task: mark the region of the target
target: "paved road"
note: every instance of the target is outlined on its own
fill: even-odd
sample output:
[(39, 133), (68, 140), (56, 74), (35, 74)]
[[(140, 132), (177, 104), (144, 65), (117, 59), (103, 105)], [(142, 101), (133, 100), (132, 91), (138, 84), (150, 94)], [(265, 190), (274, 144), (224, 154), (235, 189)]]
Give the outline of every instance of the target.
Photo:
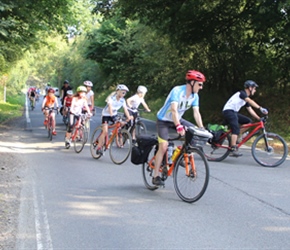
[[(174, 190), (172, 179), (167, 180), (166, 187), (152, 192), (146, 189), (143, 185), (140, 166), (132, 165), (129, 160), (121, 166), (112, 164), (108, 154), (98, 160), (91, 158), (88, 144), (80, 154), (76, 154), (73, 149), (65, 150), (63, 141), (65, 129), (61, 121), (61, 115), (57, 116), (57, 135), (52, 142), (48, 141), (43, 125), (43, 119), (39, 106), (29, 114), (30, 122), (29, 132), (23, 134), (23, 141), (13, 145), (15, 152), (20, 154), (27, 167), (20, 175), (23, 185), (21, 197), (21, 203), (17, 249), (290, 249), (290, 162), (288, 158), (283, 165), (272, 169), (259, 166), (252, 158), (247, 150), (243, 150), (244, 156), (240, 158), (228, 158), (220, 163), (210, 163), (211, 176), (209, 186), (204, 196), (197, 203), (188, 204), (180, 200)], [(92, 128), (100, 124), (100, 110), (91, 122)], [(155, 125), (151, 123), (151, 127), (153, 130)]]

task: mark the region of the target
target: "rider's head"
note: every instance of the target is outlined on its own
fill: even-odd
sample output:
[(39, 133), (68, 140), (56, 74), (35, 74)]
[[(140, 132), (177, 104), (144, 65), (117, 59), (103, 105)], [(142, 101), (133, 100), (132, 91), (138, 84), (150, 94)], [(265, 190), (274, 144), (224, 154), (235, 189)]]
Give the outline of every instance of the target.
[(197, 93), (203, 86), (203, 82), (207, 81), (206, 80), (205, 76), (200, 72), (195, 70), (188, 70), (186, 74), (186, 83), (190, 85), (191, 85), (192, 89), (192, 93)]
[(87, 87), (91, 87), (89, 88), (93, 87), (93, 83), (90, 81), (84, 81), (84, 83), (83, 84)]
[(253, 96), (256, 91), (256, 89), (258, 86), (258, 84), (252, 80), (247, 80), (246, 82), (245, 80), (244, 87), (246, 91), (251, 96)]
[(71, 97), (73, 95), (73, 91), (72, 90), (68, 90), (67, 93), (67, 95)]
[(127, 86), (123, 84), (119, 84), (116, 88), (116, 92), (117, 92), (119, 96), (125, 96), (126, 94), (129, 90)]
[(51, 96), (52, 95), (56, 92), (55, 91), (53, 88), (49, 88), (47, 92), (49, 96), (50, 95)]
[(139, 95), (140, 93), (144, 95), (146, 94), (148, 90), (147, 89), (145, 86), (140, 85), (139, 87), (138, 85), (137, 92)]
[(68, 79), (67, 81), (66, 79), (63, 84), (67, 86), (69, 83)]
[(87, 88), (84, 86), (79, 86), (76, 91), (77, 91), (78, 96), (84, 97), (87, 92)]

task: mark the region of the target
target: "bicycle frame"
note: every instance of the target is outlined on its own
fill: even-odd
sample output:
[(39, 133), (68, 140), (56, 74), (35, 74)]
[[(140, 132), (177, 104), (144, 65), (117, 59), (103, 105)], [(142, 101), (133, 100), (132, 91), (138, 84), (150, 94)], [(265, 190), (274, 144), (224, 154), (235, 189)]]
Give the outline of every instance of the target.
[[(123, 127), (124, 125), (121, 121), (117, 121), (115, 124), (109, 125), (108, 123), (108, 130), (113, 128), (112, 133), (109, 137), (108, 132), (106, 135), (104, 144), (106, 151), (109, 147), (109, 146), (112, 142), (115, 137), (119, 138), (118, 137), (118, 133), (119, 129), (121, 129), (122, 125)], [(99, 135), (101, 136), (101, 135), (103, 132)]]

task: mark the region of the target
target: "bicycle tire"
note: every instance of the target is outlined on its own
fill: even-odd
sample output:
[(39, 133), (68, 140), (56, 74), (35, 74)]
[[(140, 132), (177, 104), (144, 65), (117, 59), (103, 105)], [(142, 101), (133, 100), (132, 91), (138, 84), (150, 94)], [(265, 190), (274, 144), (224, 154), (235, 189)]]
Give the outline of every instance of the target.
[(90, 141), (90, 150), (91, 154), (94, 159), (98, 159), (103, 155), (101, 154), (97, 154), (97, 153), (98, 139), (100, 135), (102, 132), (102, 126), (98, 126), (94, 131), (92, 134)]
[(147, 130), (146, 126), (142, 121), (138, 121), (135, 125), (135, 130), (136, 136), (144, 135), (147, 134)]
[(53, 138), (52, 131), (53, 131), (52, 126), (52, 119), (50, 116), (48, 119), (48, 126), (47, 124), (48, 128), (48, 138), (51, 142), (52, 140), (52, 136)]
[[(212, 161), (219, 162), (227, 158), (230, 153), (230, 150), (229, 150), (231, 138), (229, 134), (227, 136), (217, 143), (213, 142), (208, 142), (203, 146), (202, 150), (204, 154), (208, 161)], [(220, 144), (225, 147), (221, 147), (217, 145), (221, 145)]]
[(85, 143), (87, 143), (90, 133), (90, 122), (88, 119), (85, 123), (84, 127), (85, 135)]
[(80, 128), (75, 128), (73, 132), (74, 132), (74, 135), (76, 135), (74, 141), (74, 149), (76, 153), (80, 153), (83, 149), (86, 142), (85, 141), (85, 134), (84, 127), (82, 126), (78, 127)]
[[(154, 171), (154, 169), (149, 166), (148, 161), (144, 163), (143, 162), (142, 169), (142, 175), (144, 183), (146, 188), (152, 191), (158, 189), (158, 186), (152, 184), (152, 180)], [(153, 146), (149, 154), (148, 159), (150, 160), (154, 157), (156, 150), (156, 146)]]
[(111, 160), (116, 164), (119, 165), (125, 162), (128, 158), (131, 152), (132, 146), (132, 138), (130, 133), (125, 129), (121, 129), (118, 135), (113, 138), (113, 140), (110, 145), (109, 152)]
[[(204, 194), (207, 188), (209, 180), (209, 168), (207, 160), (201, 150), (197, 148), (193, 148), (187, 153), (192, 153), (194, 156), (194, 162), (196, 173), (194, 173), (191, 168), (189, 176), (186, 175), (185, 171), (184, 154), (182, 153), (178, 158), (175, 165), (174, 170), (173, 177), (174, 183), (174, 187), (177, 194), (182, 200), (186, 202), (191, 203), (198, 201)], [(191, 166), (190, 162), (189, 163)]]
[[(268, 133), (264, 134), (258, 135), (252, 145), (251, 152), (254, 159), (257, 163), (265, 167), (276, 167), (282, 164), (285, 160), (288, 154), (288, 148), (287, 144), (283, 138), (277, 134), (273, 133)], [(266, 139), (268, 142), (269, 148), (267, 149), (266, 143)]]

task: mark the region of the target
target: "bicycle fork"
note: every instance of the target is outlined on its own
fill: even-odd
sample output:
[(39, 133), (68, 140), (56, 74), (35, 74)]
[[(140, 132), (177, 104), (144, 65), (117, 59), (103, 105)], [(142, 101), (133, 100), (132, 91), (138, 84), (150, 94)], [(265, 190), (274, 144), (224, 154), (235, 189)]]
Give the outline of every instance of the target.
[(195, 162), (193, 153), (184, 153), (185, 166), (185, 170), (186, 176), (194, 178), (196, 178), (196, 173)]

